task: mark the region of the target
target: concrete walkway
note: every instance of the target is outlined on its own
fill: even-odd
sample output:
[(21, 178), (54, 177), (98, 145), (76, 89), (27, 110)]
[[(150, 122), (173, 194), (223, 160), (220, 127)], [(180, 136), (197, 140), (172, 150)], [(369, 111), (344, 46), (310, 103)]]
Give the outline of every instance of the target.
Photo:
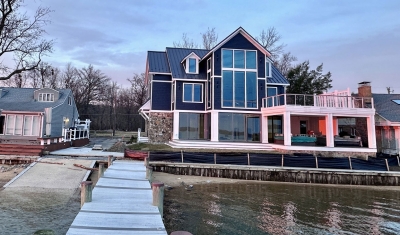
[(152, 234), (158, 235), (162, 234), (167, 235), (161, 216), (157, 207), (152, 205), (152, 192), (150, 184), (145, 178), (146, 174), (143, 162), (123, 161), (115, 161), (105, 172), (103, 177), (99, 179), (92, 192), (92, 202), (85, 203), (76, 217), (67, 233), (69, 235), (98, 234), (141, 234), (145, 235)]
[(115, 157), (123, 157), (124, 155), (124, 153), (116, 152), (108, 152), (97, 150), (92, 150), (92, 148), (84, 147), (72, 147), (68, 148), (50, 152), (50, 155), (70, 156), (79, 156), (90, 157), (88, 156), (95, 157), (93, 156), (105, 157), (109, 155), (113, 155)]

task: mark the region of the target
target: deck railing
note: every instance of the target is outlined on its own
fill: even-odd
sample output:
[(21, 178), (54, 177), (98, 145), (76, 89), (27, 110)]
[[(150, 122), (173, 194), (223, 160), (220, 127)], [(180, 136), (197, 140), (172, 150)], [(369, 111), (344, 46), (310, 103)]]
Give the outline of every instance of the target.
[(319, 95), (293, 94), (283, 94), (279, 95), (263, 98), (262, 103), (262, 107), (265, 108), (280, 106), (288, 105), (293, 106), (303, 106), (324, 107), (347, 108), (373, 108), (373, 98), (367, 97), (340, 96), (336, 95), (325, 95), (327, 94)]
[(89, 131), (84, 129), (65, 129), (64, 132), (63, 140), (65, 141), (69, 141), (73, 140), (89, 138)]

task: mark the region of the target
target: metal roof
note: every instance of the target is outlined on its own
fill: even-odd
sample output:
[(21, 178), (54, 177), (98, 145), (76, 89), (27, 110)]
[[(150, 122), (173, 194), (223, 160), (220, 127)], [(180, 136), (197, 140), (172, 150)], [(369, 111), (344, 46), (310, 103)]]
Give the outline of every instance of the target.
[(149, 72), (166, 73), (170, 73), (170, 71), (168, 61), (166, 54), (166, 52), (153, 51), (149, 51), (148, 54)]
[(177, 48), (173, 48), (168, 47), (166, 50), (167, 57), (169, 61), (171, 73), (173, 78), (194, 79), (206, 79), (206, 74), (187, 74), (182, 64), (181, 65), (181, 61), (191, 53), (195, 53), (198, 57), (203, 58), (209, 51), (210, 50), (201, 49), (197, 49)]
[(52, 102), (39, 102), (34, 100), (34, 91), (40, 89), (36, 88), (18, 88), (0, 87), (1, 91), (0, 96), (0, 109), (10, 111), (17, 111), (40, 112), (44, 112), (44, 108), (54, 107), (63, 103), (71, 92), (71, 89), (57, 89), (59, 92), (59, 100)]
[(272, 77), (268, 77), (267, 80), (267, 85), (268, 83), (279, 84), (286, 85), (290, 85), (289, 81), (285, 78), (279, 70), (271, 63)]
[(376, 112), (378, 114), (384, 118), (391, 122), (400, 122), (400, 105), (392, 101), (393, 100), (400, 100), (400, 94), (372, 94), (373, 99)]

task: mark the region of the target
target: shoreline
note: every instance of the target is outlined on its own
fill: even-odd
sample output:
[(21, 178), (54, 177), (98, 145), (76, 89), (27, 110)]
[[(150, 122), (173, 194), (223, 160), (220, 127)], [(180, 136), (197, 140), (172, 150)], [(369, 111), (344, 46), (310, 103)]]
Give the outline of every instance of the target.
[[(385, 190), (400, 191), (400, 186), (382, 186), (360, 185), (354, 185), (332, 184), (304, 183), (287, 182), (271, 181), (252, 180), (232, 179), (228, 178), (208, 177), (203, 176), (181, 175), (177, 175), (168, 173), (160, 172), (153, 172), (152, 182), (162, 182), (166, 186), (174, 187), (178, 187), (188, 185), (203, 185), (207, 184), (211, 185), (216, 184), (275, 184), (273, 185), (280, 184), (290, 185), (307, 186), (335, 187), (340, 188), (353, 188), (375, 190)], [(184, 182), (184, 184), (181, 183)]]

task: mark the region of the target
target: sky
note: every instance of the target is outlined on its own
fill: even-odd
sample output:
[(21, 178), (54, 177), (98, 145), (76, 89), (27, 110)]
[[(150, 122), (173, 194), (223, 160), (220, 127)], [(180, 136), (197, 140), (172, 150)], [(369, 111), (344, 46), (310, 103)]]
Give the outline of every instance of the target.
[(358, 83), (364, 81), (371, 82), (373, 93), (387, 93), (387, 86), (396, 93), (400, 93), (400, 52), (400, 1), (396, 0), (323, 0), (290, 0), (284, 1), (272, 0), (246, 1), (230, 0), (99, 0), (26, 0), (24, 8), (29, 15), (39, 6), (49, 7), (54, 11), (48, 16), (52, 23), (45, 27), (47, 38), (55, 40), (54, 52), (44, 60), (62, 69), (70, 62), (77, 68), (87, 67), (89, 63), (123, 86), (128, 86), (127, 78), (133, 77), (134, 73), (141, 73), (145, 71), (147, 51), (164, 51), (166, 47), (172, 47), (174, 42), (180, 41), (183, 33), (196, 42), (201, 43), (201, 33), (213, 27), (218, 34), (218, 41), (222, 40), (240, 26), (254, 37), (270, 27), (275, 27), (281, 37), (281, 42), (286, 44), (285, 52), (290, 52), (298, 58), (297, 64), (309, 60), (312, 69), (323, 63), (323, 72), (332, 72), (332, 90), (343, 90), (349, 87), (353, 92), (357, 92)]

